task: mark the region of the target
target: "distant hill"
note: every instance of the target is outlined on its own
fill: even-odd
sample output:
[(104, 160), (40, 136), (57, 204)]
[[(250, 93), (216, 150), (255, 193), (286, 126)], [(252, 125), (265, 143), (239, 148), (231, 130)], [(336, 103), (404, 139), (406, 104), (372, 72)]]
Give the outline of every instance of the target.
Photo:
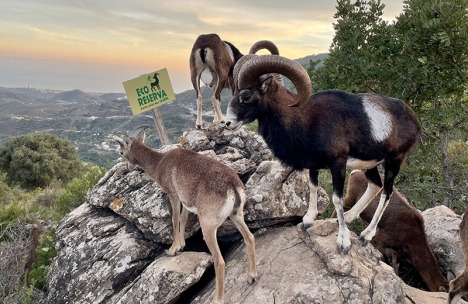
[[(134, 117), (124, 93), (90, 93), (79, 90), (65, 91), (28, 88), (0, 88), (0, 147), (10, 137), (28, 133), (40, 132), (55, 134), (60, 137), (70, 140), (77, 148), (81, 159), (108, 168), (112, 167), (120, 156), (116, 151), (117, 145), (108, 138), (109, 134), (123, 135), (140, 125), (147, 124), (151, 126), (147, 136), (146, 142), (150, 147), (157, 148), (161, 146), (150, 110)], [(159, 108), (162, 114), (167, 132), (171, 142), (176, 143), (185, 131), (194, 128), (196, 117), (196, 97), (194, 89), (176, 94), (176, 100)], [(211, 123), (214, 117), (211, 100), (213, 89), (205, 86), (200, 89), (204, 100), (203, 107), (203, 118), (205, 123)], [(221, 95), (223, 113), (226, 112), (227, 105), (231, 97), (229, 90), (224, 89)], [(297, 59), (303, 65), (309, 64), (310, 59), (317, 60), (323, 58), (327, 55), (321, 54)], [(284, 86), (291, 86), (288, 79)]]
[(47, 99), (47, 101), (51, 102), (56, 101), (77, 102), (86, 102), (90, 103), (91, 102), (98, 102), (102, 101), (100, 97), (98, 96), (90, 94), (92, 93), (87, 93), (77, 89), (70, 91), (65, 91), (57, 94)]

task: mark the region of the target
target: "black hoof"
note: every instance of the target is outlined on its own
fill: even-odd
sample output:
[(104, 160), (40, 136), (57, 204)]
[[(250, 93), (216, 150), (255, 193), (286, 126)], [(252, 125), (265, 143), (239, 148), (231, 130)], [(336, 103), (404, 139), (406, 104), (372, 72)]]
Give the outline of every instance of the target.
[(369, 241), (365, 239), (361, 234), (358, 239), (361, 243), (362, 246), (364, 247), (368, 245)]
[(349, 253), (350, 249), (350, 247), (344, 247), (341, 245), (337, 245), (337, 252), (339, 253), (343, 252), (344, 255), (347, 255)]
[(301, 223), (301, 230), (305, 231), (312, 226), (310, 225), (312, 224), (309, 224)]

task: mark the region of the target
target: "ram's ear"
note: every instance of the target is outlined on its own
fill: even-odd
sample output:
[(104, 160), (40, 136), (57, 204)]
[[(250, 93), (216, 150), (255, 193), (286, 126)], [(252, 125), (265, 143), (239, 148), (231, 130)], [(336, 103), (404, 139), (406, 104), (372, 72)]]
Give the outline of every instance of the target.
[(144, 142), (146, 136), (145, 131), (145, 130), (150, 127), (148, 125), (145, 125), (138, 127), (131, 132), (129, 136), (130, 137), (138, 138), (140, 141)]
[(273, 78), (273, 76), (269, 75), (262, 81), (261, 86), (261, 88), (263, 92), (266, 92), (270, 86), (272, 82)]

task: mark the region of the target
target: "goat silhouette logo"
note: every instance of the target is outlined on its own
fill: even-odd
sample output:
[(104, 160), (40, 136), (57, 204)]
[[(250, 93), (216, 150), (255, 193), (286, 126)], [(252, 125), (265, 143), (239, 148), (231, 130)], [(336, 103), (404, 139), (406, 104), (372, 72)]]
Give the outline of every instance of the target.
[(175, 95), (172, 88), (167, 69), (163, 69), (151, 73), (140, 76), (140, 77), (123, 82), (123, 85), (129, 101), (133, 114), (136, 115), (162, 105), (171, 101), (175, 100)]
[[(152, 76), (148, 76), (148, 79), (147, 79), (150, 83), (151, 87), (151, 91), (153, 92), (153, 91), (161, 90), (160, 86), (159, 85), (158, 73), (153, 73), (155, 74), (151, 77)], [(151, 80), (153, 77), (154, 81), (155, 82), (150, 82)], [(156, 89), (157, 87), (157, 90)]]

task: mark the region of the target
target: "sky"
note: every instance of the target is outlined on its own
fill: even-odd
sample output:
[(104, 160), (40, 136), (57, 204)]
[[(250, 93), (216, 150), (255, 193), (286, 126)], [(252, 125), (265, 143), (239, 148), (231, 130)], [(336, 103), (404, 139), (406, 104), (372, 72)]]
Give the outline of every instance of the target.
[[(334, 35), (333, 26), (336, 0), (217, 0), (69, 0), (0, 0), (0, 87), (31, 87), (45, 89), (69, 90), (78, 89), (88, 92), (124, 92), (122, 82), (166, 67), (176, 94), (193, 88), (190, 81), (189, 56), (194, 42), (200, 34), (216, 33), (224, 40), (231, 42), (244, 54), (248, 53), (251, 45), (259, 40), (271, 40), (278, 46), (281, 55), (293, 59), (321, 53), (327, 53)], [(403, 11), (403, 0), (382, 0), (385, 6), (383, 19), (391, 21)]]

